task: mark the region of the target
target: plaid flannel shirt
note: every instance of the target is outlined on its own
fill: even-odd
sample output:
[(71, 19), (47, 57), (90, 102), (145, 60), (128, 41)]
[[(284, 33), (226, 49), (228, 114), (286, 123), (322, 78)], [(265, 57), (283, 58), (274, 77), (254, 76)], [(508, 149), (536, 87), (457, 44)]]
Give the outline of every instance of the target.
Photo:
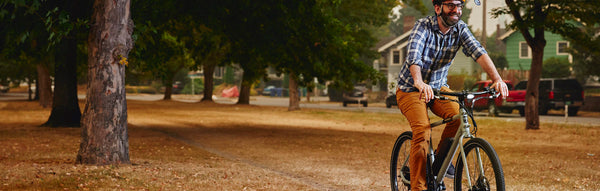
[(421, 67), (421, 74), (424, 82), (428, 84), (434, 89), (439, 89), (443, 86), (448, 87), (447, 82), (447, 77), (449, 68), (456, 54), (461, 47), (463, 48), (463, 53), (475, 60), (487, 52), (476, 39), (469, 30), (466, 23), (461, 20), (455, 25), (444, 35), (440, 30), (436, 16), (428, 16), (417, 21), (411, 32), (409, 41), (407, 47), (407, 57), (398, 75), (398, 89), (404, 92), (408, 92), (419, 91), (414, 85), (414, 81), (409, 70), (410, 66), (415, 64)]

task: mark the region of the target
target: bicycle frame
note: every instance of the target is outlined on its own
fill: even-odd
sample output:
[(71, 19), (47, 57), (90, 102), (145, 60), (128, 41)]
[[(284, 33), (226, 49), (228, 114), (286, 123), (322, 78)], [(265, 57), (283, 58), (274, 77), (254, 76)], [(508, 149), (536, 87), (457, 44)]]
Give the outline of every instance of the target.
[[(462, 147), (464, 138), (474, 138), (470, 131), (470, 125), (468, 121), (468, 116), (466, 110), (463, 108), (461, 108), (459, 114), (456, 115), (450, 118), (445, 119), (441, 121), (435, 122), (431, 124), (431, 128), (457, 119), (460, 119), (461, 122), (458, 129), (451, 146), (450, 147), (447, 155), (444, 160), (440, 169), (436, 177), (436, 183), (441, 184), (450, 164), (455, 156), (458, 150), (460, 149), (461, 159), (466, 163), (466, 157), (464, 153), (464, 148)], [(469, 181), (469, 185), (471, 184)]]
[[(471, 125), (468, 120), (469, 114), (466, 110), (464, 105), (463, 100), (454, 100), (444, 97), (440, 96), (436, 99), (445, 100), (455, 101), (460, 104), (459, 114), (452, 117), (441, 120), (430, 124), (431, 128), (459, 119), (460, 123), (457, 132), (454, 137), (454, 140), (451, 145), (439, 171), (436, 177), (436, 184), (442, 184), (444, 178), (450, 165), (458, 150), (460, 149), (460, 158), (465, 165), (467, 162), (463, 146), (463, 142), (464, 138), (474, 138), (475, 136), (471, 133), (470, 129)], [(478, 149), (476, 152), (478, 157), (477, 161), (479, 166), (483, 166), (482, 165), (480, 154)], [(473, 186), (472, 185), (469, 173), (466, 173), (467, 178), (469, 187)], [(429, 146), (431, 151), (433, 148), (430, 141)], [(465, 170), (469, 172), (468, 166), (465, 166)], [(475, 101), (478, 99), (474, 99), (466, 98), (469, 100)], [(481, 170), (481, 174), (484, 174), (483, 170)]]

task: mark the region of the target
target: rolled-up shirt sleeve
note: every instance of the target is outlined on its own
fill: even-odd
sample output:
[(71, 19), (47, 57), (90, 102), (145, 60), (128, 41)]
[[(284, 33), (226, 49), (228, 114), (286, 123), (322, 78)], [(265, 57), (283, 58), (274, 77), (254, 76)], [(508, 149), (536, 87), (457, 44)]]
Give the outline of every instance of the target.
[(417, 65), (421, 67), (423, 67), (423, 59), (422, 61), (423, 52), (425, 48), (425, 40), (427, 36), (427, 32), (426, 27), (427, 23), (419, 21), (420, 22), (416, 22), (414, 28), (413, 26), (413, 31), (416, 31), (411, 33), (410, 40), (408, 43), (407, 47), (407, 51), (406, 64), (410, 66), (411, 65)]

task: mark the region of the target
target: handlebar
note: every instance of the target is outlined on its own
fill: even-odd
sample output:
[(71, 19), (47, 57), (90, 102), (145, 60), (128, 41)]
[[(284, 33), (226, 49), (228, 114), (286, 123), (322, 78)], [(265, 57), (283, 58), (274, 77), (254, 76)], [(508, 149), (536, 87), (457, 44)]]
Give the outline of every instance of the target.
[[(483, 99), (495, 99), (501, 94), (492, 88), (485, 88), (484, 91), (476, 92), (470, 92), (465, 90), (458, 92), (445, 92), (438, 90), (434, 90), (434, 99), (447, 100), (455, 102), (459, 104), (461, 108), (466, 108), (465, 101), (470, 101), (471, 110), (465, 110), (467, 115), (471, 118), (474, 126), (472, 134), (476, 134), (477, 130), (477, 125), (474, 119), (472, 111), (472, 107), (473, 107), (476, 100)], [(441, 95), (445, 95), (457, 97), (459, 99), (452, 99)], [(483, 96), (476, 98), (474, 97), (478, 95), (483, 95), (485, 94), (489, 94), (489, 96)]]
[(499, 97), (500, 93), (495, 90), (496, 89), (489, 88), (485, 88), (484, 91), (476, 92), (471, 92), (464, 90), (465, 91), (455, 92), (446, 92), (438, 90), (434, 90), (434, 97), (435, 99), (446, 100), (451, 100), (450, 98), (442, 96), (443, 95), (453, 96), (458, 97), (458, 100), (469, 100), (474, 99), (476, 95), (490, 94), (490, 96), (477, 98), (477, 99), (481, 99), (485, 98), (492, 99)]

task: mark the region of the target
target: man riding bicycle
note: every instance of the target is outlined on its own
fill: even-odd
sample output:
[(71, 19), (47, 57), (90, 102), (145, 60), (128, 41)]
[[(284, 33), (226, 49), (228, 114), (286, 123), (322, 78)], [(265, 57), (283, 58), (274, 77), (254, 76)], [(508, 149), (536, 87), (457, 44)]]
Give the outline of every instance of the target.
[[(409, 164), (411, 185), (411, 190), (426, 190), (426, 156), (431, 129), (427, 111), (428, 106), (435, 115), (444, 118), (451, 117), (459, 113), (459, 106), (456, 102), (434, 100), (434, 89), (445, 91), (450, 91), (447, 81), (448, 70), (459, 48), (463, 47), (463, 53), (476, 61), (494, 82), (492, 87), (499, 91), (503, 97), (508, 96), (508, 88), (501, 78), (486, 51), (467, 28), (467, 24), (460, 20), (465, 0), (432, 0), (436, 14), (418, 20), (411, 32), (407, 50), (407, 58), (399, 73), (396, 94), (397, 102), (399, 108), (410, 124), (413, 134), (411, 145)], [(442, 148), (446, 139), (455, 135), (460, 122), (456, 120), (447, 124), (442, 134), (438, 148)], [(449, 169), (449, 174), (453, 175), (453, 170)]]

